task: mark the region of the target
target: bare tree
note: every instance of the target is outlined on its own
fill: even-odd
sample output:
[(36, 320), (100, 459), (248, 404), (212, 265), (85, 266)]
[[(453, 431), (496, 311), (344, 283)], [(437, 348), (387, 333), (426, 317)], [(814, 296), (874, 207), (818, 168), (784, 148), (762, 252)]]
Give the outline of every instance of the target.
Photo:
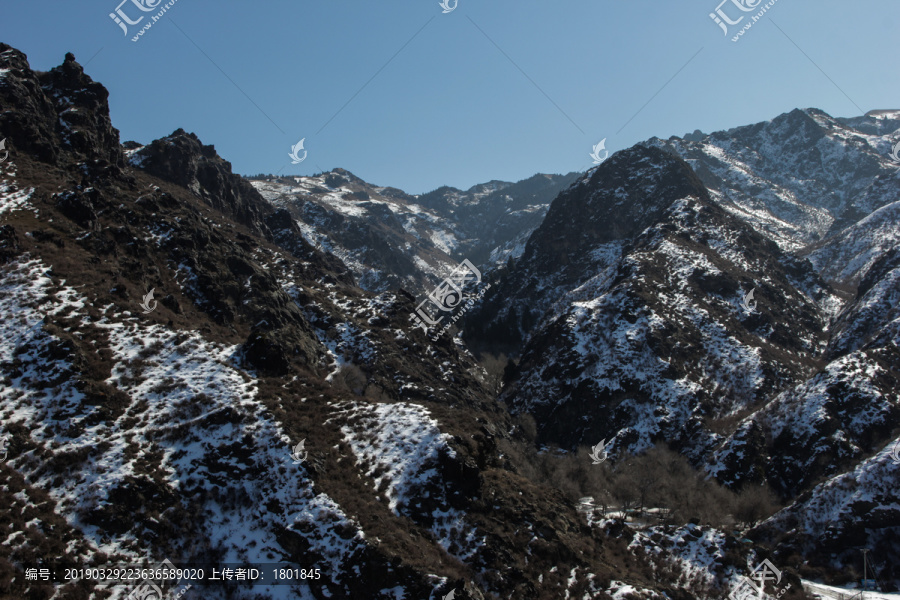
[(738, 523), (748, 528), (753, 526), (761, 520), (773, 514), (778, 510), (779, 506), (774, 496), (765, 484), (761, 485), (745, 485), (736, 499), (734, 515)]

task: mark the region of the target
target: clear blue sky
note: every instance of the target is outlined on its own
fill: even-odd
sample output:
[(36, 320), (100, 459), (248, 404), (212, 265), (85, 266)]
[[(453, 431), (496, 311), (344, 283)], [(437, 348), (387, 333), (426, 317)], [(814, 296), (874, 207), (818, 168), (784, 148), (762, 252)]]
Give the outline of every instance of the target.
[[(613, 153), (652, 136), (666, 137), (700, 129), (706, 132), (766, 120), (797, 107), (816, 107), (836, 116), (853, 116), (874, 108), (900, 108), (900, 1), (779, 0), (736, 44), (708, 17), (720, 0), (556, 0), (552, 2), (459, 0), (456, 9), (444, 15), (438, 0), (403, 2), (274, 0), (263, 2), (179, 0), (134, 44), (115, 23), (109, 16), (121, 0), (42, 1), (4, 0), (0, 5), (0, 39), (27, 53), (34, 69), (49, 70), (71, 50), (93, 78), (109, 88), (112, 117), (124, 140), (150, 141), (182, 127), (214, 147), (240, 173), (308, 174), (341, 166), (370, 182), (421, 194), (444, 184), (463, 188), (492, 179), (517, 180), (539, 172), (562, 173), (591, 167), (590, 147), (604, 138)], [(291, 166), (288, 152), (303, 137), (308, 158)], [(121, 8), (132, 20), (143, 14), (128, 0)], [(721, 8), (732, 20), (742, 13), (729, 1)]]

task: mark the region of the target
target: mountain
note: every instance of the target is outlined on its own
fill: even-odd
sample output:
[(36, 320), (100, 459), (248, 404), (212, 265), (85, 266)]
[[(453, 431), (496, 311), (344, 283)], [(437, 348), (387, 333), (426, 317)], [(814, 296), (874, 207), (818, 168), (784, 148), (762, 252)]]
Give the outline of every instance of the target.
[(891, 146), (896, 142), (899, 113), (851, 119), (835, 119), (817, 109), (797, 109), (766, 122), (711, 134), (698, 141), (652, 139), (648, 143), (673, 152), (687, 161), (721, 205), (787, 250), (797, 250), (840, 231), (877, 209), (896, 200), (897, 167), (890, 159)]
[[(121, 143), (109, 117), (108, 91), (88, 76), (72, 55), (48, 73), (31, 70), (24, 53), (0, 43), (0, 127), (9, 153), (0, 164), (0, 399), (4, 461), (0, 465), (0, 522), (7, 531), (0, 547), (0, 598), (122, 598), (151, 584), (184, 598), (387, 598), (608, 597), (624, 588), (645, 598), (687, 598), (676, 573), (657, 575), (655, 562), (627, 550), (627, 526), (609, 534), (590, 526), (569, 496), (532, 473), (527, 436), (489, 390), (484, 371), (461, 343), (447, 336), (432, 342), (408, 320), (414, 302), (402, 294), (363, 291), (346, 263), (312, 245), (288, 210), (268, 202), (213, 149), (182, 129), (149, 144)], [(206, 579), (177, 584), (146, 574), (128, 581), (64, 578), (67, 570), (123, 565), (150, 569), (164, 563), (205, 569)], [(260, 567), (264, 578), (251, 585), (210, 582), (211, 568)], [(25, 572), (40, 568), (56, 573), (52, 582)], [(279, 572), (294, 576), (279, 584), (271, 580)]]
[[(581, 176), (543, 176), (415, 196), (365, 183), (343, 169), (307, 178), (241, 178), (215, 149), (182, 128), (149, 143), (122, 142), (110, 119), (107, 90), (89, 77), (71, 54), (50, 72), (33, 71), (22, 52), (0, 43), (0, 135), (7, 142), (0, 168), (0, 527), (0, 598), (125, 599), (151, 583), (180, 598), (489, 599), (691, 600), (728, 597), (764, 559), (779, 566), (782, 600), (803, 600), (800, 576), (841, 583), (857, 577), (852, 545), (867, 545), (881, 557), (897, 556), (897, 469), (892, 465), (898, 418), (898, 255), (890, 243), (897, 177), (888, 151), (900, 125), (893, 113), (841, 120), (808, 109), (747, 129), (637, 144)], [(419, 293), (465, 256), (484, 268), (484, 299), (466, 313), (465, 339), (428, 333), (409, 321)], [(205, 580), (142, 575), (123, 584), (90, 576), (62, 581), (67, 569), (152, 566), (203, 567)], [(209, 581), (212, 569), (259, 567), (264, 577), (253, 584)], [(768, 141), (765, 160), (753, 162), (737, 138)], [(832, 179), (819, 188), (797, 169), (817, 156), (824, 164), (803, 166)], [(881, 558), (877, 577), (900, 582), (895, 564)], [(751, 163), (764, 190), (746, 188)], [(26, 571), (52, 569), (55, 583)], [(832, 171), (849, 160), (843, 179)]]
[[(814, 568), (857, 563), (856, 546), (868, 543), (884, 556), (897, 555), (896, 526), (900, 521), (897, 471), (882, 458), (900, 439), (900, 373), (897, 251), (900, 168), (890, 151), (900, 138), (900, 112), (844, 120), (810, 109), (796, 110), (765, 123), (685, 139), (651, 140), (615, 154), (561, 193), (515, 263), (490, 275), (492, 288), (466, 317), (465, 336), (470, 345), (513, 354), (500, 397), (513, 411), (536, 419), (538, 441), (571, 451), (603, 441), (619, 463), (660, 445), (671, 447), (730, 489), (741, 491), (764, 485), (789, 505), (750, 536), (773, 544), (776, 554), (786, 556), (800, 547)], [(843, 548), (821, 536), (836, 529), (846, 533)], [(789, 533), (803, 522), (813, 529), (799, 540)], [(849, 490), (854, 481), (860, 488), (839, 498), (835, 489)], [(888, 565), (881, 574), (896, 579), (900, 573)]]
[[(717, 206), (685, 162), (654, 147), (637, 147), (617, 154), (557, 199), (543, 224), (530, 239), (524, 256), (493, 294), (505, 297), (510, 311), (520, 306), (519, 316), (543, 308), (548, 313), (532, 333), (517, 367), (518, 377), (503, 392), (516, 408), (534, 414), (548, 439), (569, 446), (610, 438), (633, 452), (645, 449), (661, 437), (693, 457), (705, 456), (718, 442), (712, 423), (747, 408), (789, 379), (803, 375), (814, 363), (813, 356), (822, 343), (823, 313), (800, 287), (801, 283), (816, 294), (831, 298), (811, 269), (789, 260), (777, 246)], [(753, 289), (758, 310), (747, 310), (740, 300)], [(773, 300), (781, 294), (786, 298), (776, 314)], [(576, 212), (593, 218), (571, 219)]]
[(311, 177), (258, 177), (250, 181), (262, 195), (274, 205), (289, 211), (309, 243), (339, 258), (349, 267), (360, 287), (369, 291), (381, 292), (402, 287), (418, 295), (427, 293), (465, 258), (486, 271), (521, 253), (524, 241), (542, 220), (552, 199), (575, 179), (576, 175), (537, 175), (516, 183), (496, 181), (474, 186), (466, 191), (446, 186), (424, 195), (409, 195), (396, 188), (373, 186), (341, 168)]

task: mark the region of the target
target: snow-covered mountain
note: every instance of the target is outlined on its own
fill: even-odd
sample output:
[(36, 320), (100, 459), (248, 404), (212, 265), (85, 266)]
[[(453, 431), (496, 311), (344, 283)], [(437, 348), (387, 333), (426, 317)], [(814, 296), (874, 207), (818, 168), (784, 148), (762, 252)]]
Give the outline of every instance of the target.
[[(33, 73), (21, 52), (0, 45), (0, 127), (8, 136), (9, 159), (0, 165), (2, 374), (0, 405), (8, 453), (3, 464), (4, 517), (11, 525), (0, 555), (4, 572), (18, 574), (2, 591), (15, 597), (41, 597), (51, 586), (23, 579), (27, 565), (97, 566), (112, 563), (152, 565), (165, 558), (177, 563), (273, 563), (320, 568), (322, 579), (206, 592), (236, 598), (368, 598), (427, 597), (435, 590), (460, 589), (501, 568), (495, 557), (522, 549), (498, 550), (507, 543), (484, 516), (483, 490), (458, 479), (479, 476), (496, 461), (478, 422), (494, 410), (470, 357), (450, 341), (425, 348), (409, 324), (410, 301), (390, 295), (374, 296), (357, 289), (343, 263), (307, 244), (294, 220), (265, 201), (208, 146), (181, 130), (146, 146), (119, 147), (106, 104), (107, 91), (89, 79), (72, 56), (50, 73)], [(62, 597), (125, 597), (128, 587), (85, 581), (60, 588)], [(543, 493), (533, 521), (565, 515), (575, 523), (575, 510)], [(393, 407), (389, 440), (365, 426), (386, 407)], [(516, 488), (499, 485), (492, 493), (494, 503), (504, 505)], [(303, 439), (310, 456), (298, 465), (292, 459), (291, 450)], [(418, 452), (401, 464), (391, 461), (412, 445)], [(369, 473), (370, 464), (393, 463), (389, 472)], [(523, 582), (495, 583), (495, 590)], [(564, 542), (551, 541), (541, 555)]]
[(423, 195), (413, 196), (394, 188), (370, 185), (342, 168), (311, 177), (260, 177), (250, 180), (258, 191), (274, 205), (290, 212), (309, 243), (341, 259), (350, 269), (360, 287), (369, 291), (380, 292), (402, 287), (416, 294), (426, 293), (465, 258), (486, 271), (521, 253), (526, 239), (542, 220), (552, 199), (575, 179), (577, 175), (537, 175), (516, 183), (496, 181), (474, 186), (466, 191), (444, 187)]
[[(899, 471), (882, 465), (876, 477), (847, 476), (900, 439), (900, 352), (898, 254), (893, 243), (900, 234), (896, 210), (900, 194), (900, 167), (890, 155), (900, 136), (900, 113), (839, 120), (811, 108), (794, 111), (768, 122), (686, 139), (652, 140), (616, 154), (561, 193), (515, 264), (492, 275), (493, 286), (478, 310), (469, 314), (465, 330), (470, 341), (512, 353), (524, 344), (500, 397), (516, 412), (534, 415), (540, 440), (570, 449), (602, 441), (620, 459), (662, 443), (676, 449), (728, 487), (738, 490), (765, 483), (792, 506), (763, 529), (785, 551), (793, 547), (782, 526), (804, 520), (850, 532), (869, 526), (868, 543), (896, 556), (896, 526), (900, 524)], [(809, 534), (803, 547), (817, 550), (816, 561), (848, 564), (858, 559), (852, 547), (839, 552), (815, 534)], [(839, 501), (845, 505), (828, 517), (819, 511), (822, 501), (807, 498), (807, 493), (834, 498), (833, 489), (845, 489), (849, 480), (863, 488)], [(869, 498), (879, 526), (860, 514), (855, 498)]]

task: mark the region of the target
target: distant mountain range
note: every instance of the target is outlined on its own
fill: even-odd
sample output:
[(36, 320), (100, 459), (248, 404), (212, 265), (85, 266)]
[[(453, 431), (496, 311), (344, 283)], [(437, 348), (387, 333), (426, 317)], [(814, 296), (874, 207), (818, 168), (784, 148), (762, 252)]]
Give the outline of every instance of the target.
[(521, 254), (526, 238), (540, 224), (553, 198), (575, 180), (578, 175), (537, 175), (516, 183), (494, 181), (474, 186), (466, 191), (445, 186), (425, 195), (412, 196), (394, 188), (374, 186), (365, 182), (342, 168), (315, 176), (282, 178), (273, 177), (250, 179), (258, 191), (274, 205), (290, 212), (309, 243), (340, 258), (352, 271), (359, 286), (374, 293), (402, 287), (418, 294), (427, 292), (465, 258), (486, 270)]

